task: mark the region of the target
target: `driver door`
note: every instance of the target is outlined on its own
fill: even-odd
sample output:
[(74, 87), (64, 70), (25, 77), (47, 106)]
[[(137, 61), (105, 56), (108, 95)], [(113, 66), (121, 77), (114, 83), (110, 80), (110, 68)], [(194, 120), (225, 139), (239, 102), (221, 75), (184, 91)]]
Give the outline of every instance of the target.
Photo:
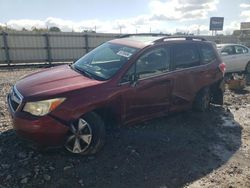
[(159, 47), (161, 48), (156, 48), (145, 53), (137, 60), (125, 76), (127, 79), (133, 75), (134, 80), (122, 86), (126, 88), (122, 95), (122, 99), (125, 113), (125, 122), (128, 123), (135, 121), (149, 119), (153, 117), (162, 115), (167, 113), (170, 105), (170, 101), (172, 88), (172, 78), (170, 72), (170, 48)]

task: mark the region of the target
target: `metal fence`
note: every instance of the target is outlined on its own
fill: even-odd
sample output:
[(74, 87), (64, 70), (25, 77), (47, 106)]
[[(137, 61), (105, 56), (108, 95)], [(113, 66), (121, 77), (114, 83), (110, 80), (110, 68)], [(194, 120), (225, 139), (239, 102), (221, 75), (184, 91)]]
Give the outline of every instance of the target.
[(0, 65), (7, 65), (25, 63), (48, 62), (50, 63), (55, 62), (64, 62), (71, 61), (77, 59), (92, 49), (104, 42), (112, 39), (118, 36), (114, 34), (106, 34), (86, 33), (50, 32), (46, 33), (28, 32), (2, 32), (0, 35)]
[(213, 41), (218, 44), (225, 43), (235, 43), (244, 45), (248, 47), (250, 47), (250, 35), (237, 35), (239, 36), (231, 35), (219, 35), (217, 36), (203, 36), (206, 40), (211, 41)]
[[(92, 49), (104, 42), (118, 37), (118, 34), (89, 33), (63, 32), (50, 32), (46, 33), (32, 32), (16, 32), (0, 32), (0, 65), (8, 65), (26, 63), (33, 63), (46, 62), (50, 63), (55, 62), (67, 62), (72, 61), (77, 59)], [(245, 42), (234, 36), (202, 36), (206, 39), (218, 43), (243, 43)], [(250, 37), (248, 41), (250, 45)]]

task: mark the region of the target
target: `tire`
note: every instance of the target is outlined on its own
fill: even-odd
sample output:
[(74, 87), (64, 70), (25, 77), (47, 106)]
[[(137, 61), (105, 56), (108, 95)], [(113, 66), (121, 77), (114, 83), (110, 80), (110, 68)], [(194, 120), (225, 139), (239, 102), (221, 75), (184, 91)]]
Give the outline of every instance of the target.
[(105, 128), (103, 120), (96, 113), (92, 112), (91, 112), (81, 117), (70, 125), (70, 129), (66, 137), (65, 146), (66, 149), (72, 153), (77, 154), (85, 155), (89, 155), (97, 153), (103, 146), (105, 142)]
[(249, 61), (246, 67), (246, 72), (245, 70), (246, 74), (250, 74), (250, 63)]
[(207, 111), (210, 107), (211, 98), (209, 89), (207, 88), (205, 88), (201, 90), (197, 93), (195, 100), (193, 104), (193, 108), (194, 110), (199, 112), (203, 112)]

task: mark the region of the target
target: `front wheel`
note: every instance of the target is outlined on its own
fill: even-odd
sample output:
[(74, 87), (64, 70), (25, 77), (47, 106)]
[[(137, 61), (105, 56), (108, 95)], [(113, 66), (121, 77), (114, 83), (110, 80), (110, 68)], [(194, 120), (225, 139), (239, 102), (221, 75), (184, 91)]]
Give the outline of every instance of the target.
[(100, 117), (95, 113), (91, 112), (81, 117), (77, 120), (71, 123), (69, 132), (68, 133), (66, 137), (65, 148), (72, 153), (76, 154), (87, 155), (94, 154), (100, 150), (104, 144), (105, 140), (105, 130), (104, 123)]

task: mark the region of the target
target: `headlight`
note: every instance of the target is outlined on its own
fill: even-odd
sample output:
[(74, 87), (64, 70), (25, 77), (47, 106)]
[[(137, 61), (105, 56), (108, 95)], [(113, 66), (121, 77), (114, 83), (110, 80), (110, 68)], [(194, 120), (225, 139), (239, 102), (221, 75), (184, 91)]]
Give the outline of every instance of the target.
[(46, 100), (34, 102), (27, 102), (24, 107), (23, 110), (23, 111), (28, 112), (33, 115), (38, 116), (43, 116), (49, 113), (59, 106), (65, 99), (66, 98), (58, 98), (54, 99)]

